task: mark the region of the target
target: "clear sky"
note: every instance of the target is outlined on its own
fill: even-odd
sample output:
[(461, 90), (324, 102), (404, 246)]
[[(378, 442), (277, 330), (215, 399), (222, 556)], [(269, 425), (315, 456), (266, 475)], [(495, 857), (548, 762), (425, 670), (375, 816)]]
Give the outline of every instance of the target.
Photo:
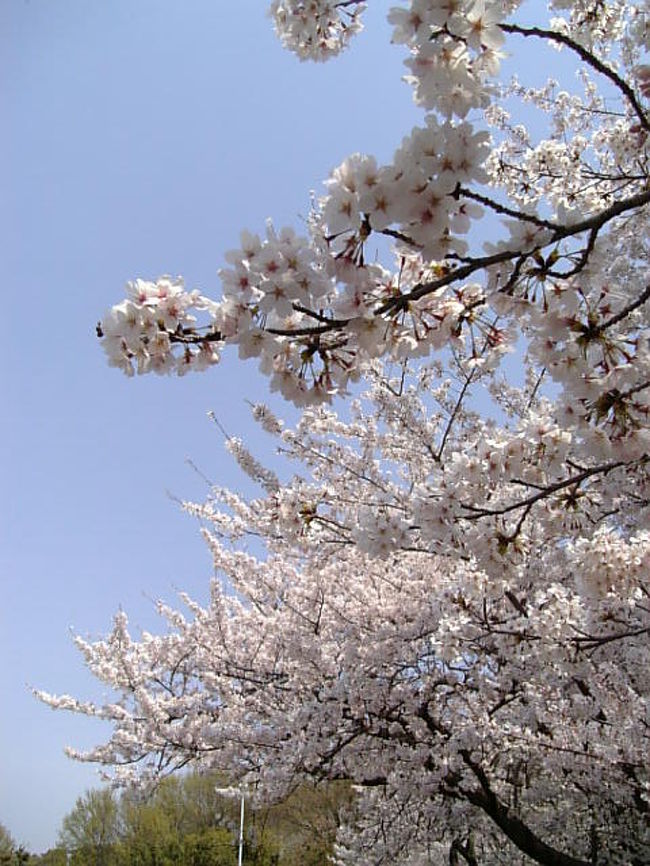
[(31, 697), (30, 686), (101, 700), (103, 690), (86, 674), (69, 632), (97, 636), (108, 630), (113, 613), (122, 605), (134, 625), (155, 630), (154, 599), (173, 600), (176, 587), (204, 598), (212, 567), (195, 525), (167, 495), (200, 500), (207, 491), (185, 460), (189, 456), (213, 480), (243, 488), (206, 413), (213, 408), (229, 432), (254, 435), (244, 398), (264, 399), (265, 386), (254, 364), (226, 360), (222, 369), (179, 380), (148, 377), (130, 380), (106, 366), (93, 329), (104, 310), (121, 299), (126, 279), (179, 273), (207, 294), (219, 293), (217, 270), (227, 249), (237, 246), (240, 228), (262, 231), (266, 217), (298, 227), (309, 206), (309, 194), (348, 153), (366, 150), (386, 160), (421, 115), (411, 103), (410, 89), (401, 82), (403, 51), (388, 47), (387, 2), (372, 0), (366, 30), (341, 59), (324, 65), (304, 65), (280, 48), (261, 0), (1, 0), (0, 7), (0, 255), (3, 300), (2, 465), (0, 653), (4, 666), (0, 682), (0, 822), (33, 852), (53, 846), (60, 821), (85, 789), (99, 783), (93, 767), (75, 764), (63, 755), (64, 744), (89, 745), (102, 739), (101, 724), (51, 711)]

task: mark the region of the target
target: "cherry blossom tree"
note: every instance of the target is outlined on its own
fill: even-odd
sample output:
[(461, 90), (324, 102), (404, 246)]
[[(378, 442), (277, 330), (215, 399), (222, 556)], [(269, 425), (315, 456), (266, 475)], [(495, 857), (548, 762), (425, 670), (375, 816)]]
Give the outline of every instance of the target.
[[(425, 120), (403, 139), (388, 165), (356, 153), (335, 169), (311, 211), (306, 237), (268, 225), (264, 238), (244, 231), (240, 249), (228, 253), (221, 300), (186, 290), (181, 279), (136, 280), (97, 328), (110, 363), (128, 373), (184, 373), (211, 367), (231, 343), (243, 358), (256, 357), (272, 388), (303, 410), (293, 429), (260, 404), (253, 415), (297, 471), (287, 482), (257, 461), (241, 440), (227, 438), (228, 450), (261, 490), (254, 501), (215, 487), (205, 503), (184, 506), (199, 517), (216, 566), (210, 601), (205, 607), (183, 595), (183, 612), (160, 604), (168, 631), (134, 639), (121, 612), (105, 641), (77, 641), (91, 671), (115, 692), (115, 701), (102, 706), (40, 693), (52, 705), (112, 721), (110, 741), (78, 757), (112, 767), (117, 781), (145, 781), (191, 764), (224, 771), (260, 797), (280, 797), (304, 780), (351, 780), (358, 796), (338, 839), (337, 863), (543, 864), (547, 866), (647, 863), (650, 850), (650, 502), (649, 163), (650, 31), (648, 3), (551, 0), (551, 20), (525, 24), (526, 6), (514, 0), (410, 0), (388, 13)], [(362, 2), (275, 0), (270, 9), (283, 44), (303, 59), (326, 60), (361, 29)], [(499, 79), (500, 62), (508, 46), (533, 41), (574, 58), (580, 86), (571, 91)], [(523, 103), (538, 113), (537, 136), (517, 119)], [(478, 241), (481, 218), (501, 232), (491, 243)], [(335, 397), (349, 395), (344, 415), (330, 407)]]

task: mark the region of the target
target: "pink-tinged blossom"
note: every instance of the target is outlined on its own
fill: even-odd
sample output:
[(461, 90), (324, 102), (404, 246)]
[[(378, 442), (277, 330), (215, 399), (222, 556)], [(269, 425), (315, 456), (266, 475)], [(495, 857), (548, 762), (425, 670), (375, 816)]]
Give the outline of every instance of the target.
[(361, 17), (366, 4), (362, 2), (349, 2), (343, 3), (333, 0), (277, 0), (271, 3), (269, 12), (274, 21), (276, 31), (284, 45), (302, 60), (324, 61), (337, 54), (345, 48), (350, 37), (362, 29)]

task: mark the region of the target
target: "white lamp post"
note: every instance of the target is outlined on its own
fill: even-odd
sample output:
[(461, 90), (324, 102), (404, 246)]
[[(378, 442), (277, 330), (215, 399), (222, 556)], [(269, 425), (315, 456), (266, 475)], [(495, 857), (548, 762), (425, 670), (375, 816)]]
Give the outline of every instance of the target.
[(216, 787), (215, 790), (216, 793), (226, 797), (240, 797), (240, 822), (238, 846), (238, 866), (242, 866), (243, 860), (244, 826), (245, 802), (245, 796), (243, 790), (231, 787), (224, 788)]
[(243, 835), (244, 825), (244, 818), (245, 800), (243, 790), (241, 793), (240, 816), (239, 848), (238, 849), (238, 866), (242, 866), (243, 854), (243, 843), (244, 839)]

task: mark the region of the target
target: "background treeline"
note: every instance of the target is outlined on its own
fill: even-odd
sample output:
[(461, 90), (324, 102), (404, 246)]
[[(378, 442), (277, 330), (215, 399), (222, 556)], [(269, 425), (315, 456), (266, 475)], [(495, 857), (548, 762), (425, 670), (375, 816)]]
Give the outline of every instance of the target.
[[(133, 791), (117, 793), (109, 789), (97, 789), (86, 792), (62, 822), (57, 847), (41, 855), (31, 855), (21, 846), (16, 845), (6, 830), (0, 824), (0, 866), (181, 866), (236, 866), (239, 825), (239, 801), (216, 792), (224, 781), (210, 775), (186, 775), (167, 778), (149, 798)], [(285, 802), (255, 811), (246, 804), (244, 863), (248, 866), (321, 866), (327, 862), (344, 808), (352, 796), (348, 786), (336, 784), (325, 787), (297, 789)]]

